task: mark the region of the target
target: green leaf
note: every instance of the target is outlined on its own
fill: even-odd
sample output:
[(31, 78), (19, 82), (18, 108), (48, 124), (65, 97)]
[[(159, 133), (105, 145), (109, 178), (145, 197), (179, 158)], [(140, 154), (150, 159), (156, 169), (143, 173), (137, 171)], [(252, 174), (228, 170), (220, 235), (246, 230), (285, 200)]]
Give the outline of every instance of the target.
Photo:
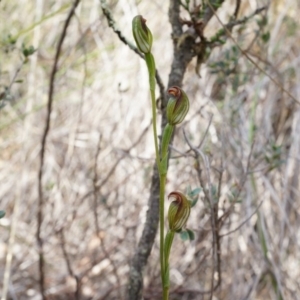
[(186, 231), (188, 235), (190, 240), (194, 240), (195, 239), (195, 235), (193, 231), (189, 229), (186, 229)]
[(270, 37), (270, 32), (269, 31), (261, 35), (261, 37), (264, 43), (267, 43), (269, 41)]
[(28, 48), (26, 48), (23, 44), (22, 54), (23, 52), (23, 54), (26, 58), (33, 54), (36, 50), (36, 48), (35, 50), (33, 46), (26, 47)]
[(191, 205), (191, 207), (194, 207), (197, 203), (198, 201), (198, 197), (194, 199), (195, 200), (190, 201)]
[(194, 207), (198, 201), (198, 194), (203, 190), (200, 188), (196, 188), (193, 190), (191, 190), (190, 186), (188, 186), (186, 194), (189, 196), (187, 197), (192, 199), (190, 201), (191, 207)]
[(13, 37), (9, 34), (7, 38), (7, 42), (12, 45), (14, 45), (16, 43), (17, 39)]
[(0, 211), (0, 219), (4, 217), (5, 215), (5, 211), (1, 210)]
[(196, 188), (189, 193), (189, 196), (194, 197), (198, 195), (201, 191), (202, 189), (198, 187), (199, 188)]
[(184, 241), (188, 240), (189, 239), (189, 235), (187, 231), (184, 230), (180, 232), (180, 238)]

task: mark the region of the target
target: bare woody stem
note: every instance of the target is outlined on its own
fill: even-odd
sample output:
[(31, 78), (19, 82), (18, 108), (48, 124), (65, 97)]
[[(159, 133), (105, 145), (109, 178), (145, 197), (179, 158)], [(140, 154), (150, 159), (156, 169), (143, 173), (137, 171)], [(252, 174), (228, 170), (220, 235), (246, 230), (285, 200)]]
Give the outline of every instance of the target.
[(81, 0), (75, 0), (70, 10), (66, 20), (64, 24), (62, 32), (58, 42), (54, 62), (51, 73), (50, 78), (48, 97), (47, 104), (47, 114), (45, 122), (45, 126), (43, 131), (41, 143), (40, 160), (40, 165), (38, 173), (38, 198), (37, 221), (37, 226), (36, 237), (38, 246), (39, 262), (38, 260), (39, 276), (39, 282), (40, 292), (43, 300), (47, 299), (46, 298), (45, 289), (45, 271), (43, 243), (44, 243), (41, 234), (41, 230), (43, 219), (43, 215), (44, 197), (42, 184), (43, 178), (43, 172), (45, 157), (47, 136), (48, 136), (50, 129), (50, 124), (53, 100), (54, 92), (54, 88), (55, 78), (58, 68), (58, 63), (62, 48), (63, 43), (66, 37), (68, 27), (78, 5)]

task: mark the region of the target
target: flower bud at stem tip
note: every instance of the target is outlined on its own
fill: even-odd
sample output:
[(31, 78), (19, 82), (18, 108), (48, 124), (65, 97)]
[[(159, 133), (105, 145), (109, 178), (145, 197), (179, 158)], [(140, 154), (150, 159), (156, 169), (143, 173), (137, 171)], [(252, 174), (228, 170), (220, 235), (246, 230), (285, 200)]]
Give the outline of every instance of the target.
[(135, 41), (140, 52), (146, 54), (151, 52), (152, 43), (153, 39), (152, 34), (148, 27), (146, 25), (146, 21), (141, 15), (137, 15), (139, 16), (134, 17), (132, 23), (132, 30)]

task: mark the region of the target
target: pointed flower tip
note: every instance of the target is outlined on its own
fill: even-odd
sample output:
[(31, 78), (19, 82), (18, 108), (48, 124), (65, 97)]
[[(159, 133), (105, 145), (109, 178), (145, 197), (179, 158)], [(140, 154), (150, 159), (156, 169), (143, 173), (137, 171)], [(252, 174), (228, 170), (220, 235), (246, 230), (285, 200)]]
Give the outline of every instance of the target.
[(170, 97), (168, 102), (167, 109), (167, 119), (169, 124), (172, 125), (176, 125), (181, 123), (184, 119), (188, 112), (189, 108), (189, 100), (185, 92), (180, 88), (176, 86), (172, 86), (174, 87), (169, 88), (168, 93)]
[(151, 31), (149, 29), (146, 24), (146, 19), (144, 19), (141, 15), (137, 15), (137, 16), (133, 18), (132, 25), (132, 29), (134, 38), (138, 48), (140, 52), (146, 54), (151, 52), (152, 45), (152, 41), (153, 39)]
[(191, 206), (190, 203), (187, 198), (184, 194), (180, 192), (175, 191), (171, 193), (170, 193), (168, 197), (169, 199), (173, 199), (169, 207), (168, 214), (168, 218), (170, 230), (178, 232), (179, 231), (185, 226), (189, 217), (190, 213)]

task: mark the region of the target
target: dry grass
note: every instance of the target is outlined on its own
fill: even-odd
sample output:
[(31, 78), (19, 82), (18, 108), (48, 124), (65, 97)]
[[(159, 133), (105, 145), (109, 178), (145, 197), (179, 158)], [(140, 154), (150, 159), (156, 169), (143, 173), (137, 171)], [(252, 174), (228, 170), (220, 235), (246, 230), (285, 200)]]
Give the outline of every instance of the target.
[[(44, 241), (46, 291), (49, 299), (72, 299), (76, 288), (76, 277), (80, 280), (82, 299), (123, 299), (130, 261), (144, 224), (154, 155), (153, 139), (151, 133), (151, 112), (145, 63), (119, 40), (108, 26), (102, 14), (99, 1), (83, 1), (79, 6), (69, 28), (59, 63), (59, 69), (55, 82), (55, 90), (50, 132), (47, 138), (43, 182), (45, 204), (42, 226), (42, 237)], [(206, 65), (201, 66), (201, 79), (194, 72), (196, 61), (192, 62), (185, 77), (184, 88), (191, 101), (191, 108), (186, 122), (176, 131), (166, 191), (185, 190), (187, 186), (199, 187), (194, 157), (183, 137), (183, 126), (192, 145), (197, 145), (205, 137), (201, 150), (210, 164), (207, 170), (199, 156), (206, 189), (210, 179), (213, 190), (219, 191), (219, 217), (231, 209), (221, 229), (221, 257), (222, 285), (214, 294), (214, 299), (279, 299), (279, 293), (285, 299), (298, 299), (300, 270), (299, 231), (300, 196), (299, 191), (300, 141), (300, 107), (237, 51), (237, 64), (232, 74), (211, 73), (210, 63), (227, 60), (226, 53), (232, 53), (233, 42), (229, 39), (225, 45), (214, 49)], [(6, 210), (6, 217), (0, 221), (0, 278), (3, 282), (5, 264), (11, 250), (13, 254), (8, 299), (39, 299), (38, 249), (36, 240), (39, 156), (45, 121), (49, 78), (57, 41), (70, 6), (69, 1), (38, 1), (1, 1), (0, 8), (1, 57), (0, 64), (0, 93), (11, 83), (22, 62), (20, 51), (23, 42), (38, 49), (16, 76), (24, 82), (12, 84), (11, 95), (0, 112), (0, 147), (1, 209)], [(241, 47), (296, 98), (300, 99), (299, 3), (295, 0), (285, 2), (277, 0), (268, 10), (269, 22), (264, 30), (271, 32), (269, 42), (263, 44), (255, 17), (242, 31), (233, 30), (233, 35)], [(212, 266), (212, 240), (208, 206), (202, 193), (199, 202), (192, 212), (189, 225), (196, 233), (196, 241), (183, 242), (177, 237), (171, 257), (171, 299), (207, 299), (208, 295), (200, 292), (210, 289)], [(131, 41), (131, 19), (138, 13), (143, 14), (153, 32), (155, 41), (153, 50), (162, 79), (167, 82), (172, 56), (172, 44), (167, 16), (168, 4), (160, 1), (143, 1), (137, 5), (135, 1), (121, 0), (110, 4), (119, 28)], [(155, 243), (145, 275), (145, 299), (160, 299), (158, 247)], [(256, 9), (255, 1), (246, 1), (240, 12), (242, 17)], [(18, 38), (14, 49), (9, 49), (5, 40), (9, 34)], [(220, 15), (225, 21), (233, 7), (229, 2)], [(213, 18), (207, 34), (212, 34), (221, 25)], [(9, 235), (15, 224), (16, 236), (9, 247)], [(240, 82), (233, 88), (238, 74)], [(211, 117), (212, 121), (205, 136)]]

